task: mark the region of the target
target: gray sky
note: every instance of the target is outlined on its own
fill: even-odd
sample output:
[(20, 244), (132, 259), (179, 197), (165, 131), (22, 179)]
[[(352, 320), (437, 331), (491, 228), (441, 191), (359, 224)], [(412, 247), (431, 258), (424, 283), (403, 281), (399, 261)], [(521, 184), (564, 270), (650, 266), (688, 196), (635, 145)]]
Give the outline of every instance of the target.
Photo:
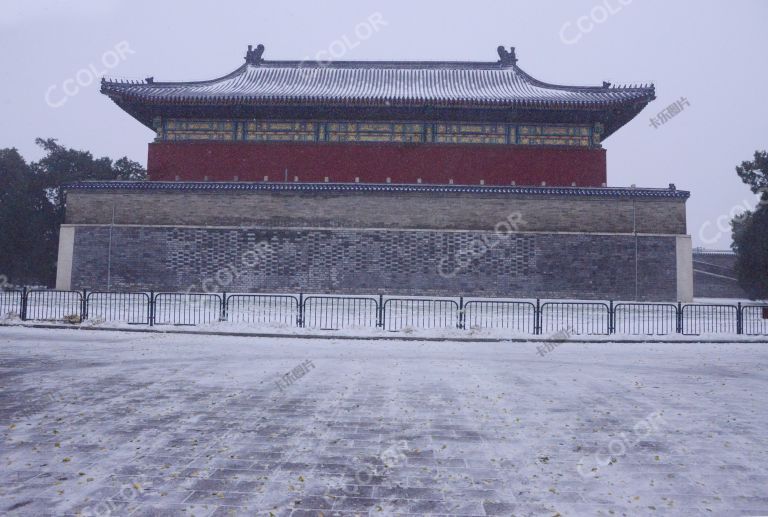
[[(116, 158), (126, 155), (146, 165), (147, 144), (154, 134), (100, 94), (96, 75), (142, 79), (152, 75), (157, 80), (200, 80), (218, 77), (241, 65), (247, 44), (265, 43), (265, 59), (306, 59), (326, 50), (345, 60), (497, 60), (497, 45), (516, 46), (520, 67), (539, 79), (560, 84), (595, 85), (606, 79), (615, 83), (655, 82), (658, 99), (607, 141), (609, 186), (666, 187), (670, 182), (693, 193), (688, 205), (689, 232), (697, 245), (720, 249), (730, 246), (729, 215), (757, 200), (735, 175), (734, 166), (768, 146), (766, 67), (768, 0), (700, 1), (629, 0), (433, 1), (259, 1), (217, 2), (118, 0), (3, 0), (0, 6), (0, 68), (3, 72), (0, 93), (0, 147), (17, 147), (28, 160), (40, 158), (34, 137), (56, 137), (65, 145)], [(682, 112), (654, 129), (649, 119), (683, 97), (688, 101)], [(356, 37), (355, 28), (377, 12), (386, 23), (368, 39)]]

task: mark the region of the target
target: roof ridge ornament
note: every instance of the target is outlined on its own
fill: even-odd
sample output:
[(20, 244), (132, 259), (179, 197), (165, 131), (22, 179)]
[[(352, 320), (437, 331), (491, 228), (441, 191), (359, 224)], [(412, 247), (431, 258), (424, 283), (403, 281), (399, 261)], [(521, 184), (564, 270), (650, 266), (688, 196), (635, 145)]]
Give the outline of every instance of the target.
[(498, 62), (502, 65), (515, 65), (517, 62), (515, 47), (510, 47), (510, 50), (508, 52), (502, 44), (496, 48), (500, 58)]
[(263, 61), (262, 56), (265, 49), (263, 44), (258, 44), (254, 50), (252, 45), (248, 45), (248, 49), (245, 58), (246, 63), (252, 65), (259, 65)]

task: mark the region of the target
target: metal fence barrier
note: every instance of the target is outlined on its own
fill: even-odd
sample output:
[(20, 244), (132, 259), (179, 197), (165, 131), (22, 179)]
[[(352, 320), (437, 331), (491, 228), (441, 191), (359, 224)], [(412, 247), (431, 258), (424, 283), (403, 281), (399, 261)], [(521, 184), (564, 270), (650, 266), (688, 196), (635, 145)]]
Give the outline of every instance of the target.
[(739, 329), (742, 334), (751, 335), (768, 335), (768, 305), (747, 305), (742, 307), (741, 328)]
[(515, 333), (528, 334), (534, 334), (535, 330), (537, 309), (532, 302), (520, 302), (493, 300), (470, 300), (464, 306), (464, 328), (471, 329), (483, 329), (492, 328), (507, 329)]
[(0, 319), (1, 319), (13, 316), (21, 316), (21, 308), (23, 297), (23, 292), (16, 290), (8, 290), (6, 291), (0, 290)]
[(611, 308), (608, 304), (596, 302), (547, 302), (541, 305), (539, 316), (539, 332), (546, 334), (560, 332), (571, 335), (608, 335), (611, 330)]
[(633, 303), (627, 302), (526, 301), (491, 299), (472, 299), (465, 303), (464, 298), (392, 298), (378, 297), (271, 294), (103, 292), (43, 290), (0, 290), (0, 319), (17, 316), (24, 320), (81, 322), (85, 319), (133, 324), (164, 325), (195, 325), (225, 322), (264, 326), (299, 327), (316, 329), (381, 328), (391, 331), (415, 329), (497, 329), (514, 334), (553, 335), (672, 335), (733, 334), (768, 335), (768, 305), (758, 305)]
[(678, 306), (671, 304), (625, 303), (619, 303), (614, 306), (612, 333), (626, 335), (667, 335), (677, 333), (679, 327)]
[(687, 335), (716, 334), (724, 333), (727, 334), (738, 334), (741, 326), (740, 322), (741, 307), (730, 305), (712, 305), (708, 304), (698, 305), (689, 304), (682, 307), (681, 315), (682, 327), (682, 334)]
[(375, 298), (359, 297), (311, 296), (304, 299), (302, 326), (306, 328), (311, 328), (327, 330), (335, 330), (345, 328), (376, 328), (380, 322), (380, 307), (378, 302)]
[(408, 329), (462, 328), (459, 305), (456, 301), (440, 299), (418, 299), (392, 298), (385, 301), (383, 307), (383, 329), (393, 331)]
[(26, 293), (25, 307), (22, 314), (24, 319), (47, 321), (64, 321), (77, 322), (82, 321), (84, 314), (84, 300), (82, 292), (74, 291), (36, 290), (31, 290)]
[(224, 313), (227, 321), (235, 323), (276, 325), (285, 326), (296, 326), (299, 322), (299, 298), (290, 295), (233, 294), (226, 297)]
[(217, 294), (199, 293), (158, 293), (154, 298), (154, 315), (152, 323), (156, 325), (191, 325), (208, 324), (223, 320), (223, 297)]
[(151, 299), (149, 293), (90, 292), (86, 294), (85, 313), (83, 319), (120, 322), (131, 324), (150, 324), (150, 307)]

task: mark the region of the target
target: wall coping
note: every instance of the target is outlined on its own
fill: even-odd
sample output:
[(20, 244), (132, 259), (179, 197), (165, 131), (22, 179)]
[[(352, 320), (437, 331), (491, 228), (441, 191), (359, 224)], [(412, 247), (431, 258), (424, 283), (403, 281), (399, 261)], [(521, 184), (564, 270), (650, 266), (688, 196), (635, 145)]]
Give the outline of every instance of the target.
[(689, 199), (690, 192), (668, 188), (596, 187), (553, 187), (513, 186), (447, 185), (401, 184), (316, 183), (237, 182), (172, 182), (150, 181), (83, 181), (63, 186), (66, 191), (126, 190), (137, 191), (198, 191), (202, 192), (235, 191), (308, 192), (382, 192), (405, 193), (465, 193), (488, 194), (520, 194), (538, 196), (588, 197), (657, 198)]

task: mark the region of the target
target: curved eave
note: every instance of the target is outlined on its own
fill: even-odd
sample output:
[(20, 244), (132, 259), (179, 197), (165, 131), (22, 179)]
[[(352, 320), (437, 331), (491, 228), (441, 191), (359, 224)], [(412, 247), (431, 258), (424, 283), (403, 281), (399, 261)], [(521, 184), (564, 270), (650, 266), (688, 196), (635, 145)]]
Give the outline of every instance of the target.
[[(593, 105), (588, 106), (565, 103), (544, 105), (539, 103), (533, 104), (518, 103), (509, 105), (493, 104), (465, 104), (447, 103), (441, 104), (395, 103), (385, 104), (369, 103), (357, 105), (342, 102), (321, 104), (316, 102), (266, 103), (233, 102), (213, 104), (207, 102), (171, 103), (157, 102), (149, 103), (127, 98), (121, 95), (108, 95), (118, 106), (148, 128), (154, 130), (153, 122), (154, 118), (168, 116), (169, 111), (189, 108), (190, 118), (195, 109), (215, 110), (223, 117), (241, 118), (249, 116), (249, 112), (262, 108), (292, 108), (305, 111), (320, 107), (329, 108), (391, 109), (406, 108), (428, 111), (437, 109), (466, 110), (488, 110), (505, 114), (514, 113), (510, 118), (520, 122), (532, 122), (537, 120), (533, 114), (575, 113), (577, 118), (589, 123), (600, 122), (604, 125), (603, 140), (609, 136), (636, 116), (655, 97), (605, 106)], [(394, 115), (391, 120), (402, 120)], [(564, 116), (562, 122), (566, 121)]]
[(122, 92), (101, 91), (117, 102), (164, 106), (192, 106), (201, 105), (224, 106), (308, 106), (329, 105), (359, 107), (395, 107), (418, 108), (443, 107), (458, 108), (541, 109), (561, 110), (566, 109), (597, 110), (626, 106), (638, 103), (646, 104), (656, 97), (652, 95), (645, 95), (630, 99), (603, 101), (560, 101), (527, 99), (513, 100), (479, 100), (465, 101), (449, 99), (342, 99), (334, 97), (311, 97), (307, 96), (288, 98), (272, 96), (256, 97), (241, 95), (236, 96), (216, 97), (185, 96), (171, 98), (156, 98)]
[[(627, 122), (655, 98), (654, 86), (629, 87), (605, 85), (580, 87), (552, 84), (537, 80), (514, 64), (450, 62), (335, 62), (330, 64), (289, 61), (265, 61), (258, 65), (243, 65), (230, 73), (216, 79), (194, 82), (116, 82), (103, 80), (101, 91), (133, 116), (149, 127), (154, 116), (162, 115), (168, 109), (207, 107), (238, 114), (261, 108), (342, 108), (490, 110), (563, 111), (584, 112), (586, 119), (595, 119), (595, 111), (607, 114), (599, 119), (606, 126), (605, 137)], [(314, 78), (318, 83), (302, 84), (296, 89), (288, 78), (300, 69), (332, 71)], [(386, 77), (390, 82), (368, 83), (370, 70), (402, 70), (409, 83), (402, 87), (403, 76)], [(449, 83), (437, 83), (433, 70), (451, 70)], [(487, 71), (509, 74), (505, 79), (488, 79)], [(360, 73), (351, 87), (345, 74)], [(277, 81), (272, 73), (285, 73)]]

